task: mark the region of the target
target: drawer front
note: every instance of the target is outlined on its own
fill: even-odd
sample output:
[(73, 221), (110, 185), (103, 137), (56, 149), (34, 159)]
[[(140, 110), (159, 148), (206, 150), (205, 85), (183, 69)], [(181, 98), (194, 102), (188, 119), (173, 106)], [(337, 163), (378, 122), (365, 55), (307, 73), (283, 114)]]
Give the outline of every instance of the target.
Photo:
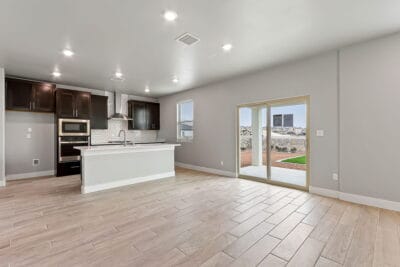
[(80, 161), (76, 161), (78, 162), (74, 162), (58, 163), (57, 166), (57, 176), (63, 176), (80, 174), (81, 172), (81, 168)]

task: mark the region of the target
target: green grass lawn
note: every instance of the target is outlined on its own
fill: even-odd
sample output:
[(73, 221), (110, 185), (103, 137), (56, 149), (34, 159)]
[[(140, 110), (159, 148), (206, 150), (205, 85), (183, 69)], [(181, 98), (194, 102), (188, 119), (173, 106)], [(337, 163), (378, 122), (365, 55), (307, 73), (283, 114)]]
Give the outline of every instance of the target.
[(282, 161), (282, 162), (291, 163), (302, 164), (306, 164), (306, 156), (300, 156), (298, 157), (291, 158), (283, 160)]

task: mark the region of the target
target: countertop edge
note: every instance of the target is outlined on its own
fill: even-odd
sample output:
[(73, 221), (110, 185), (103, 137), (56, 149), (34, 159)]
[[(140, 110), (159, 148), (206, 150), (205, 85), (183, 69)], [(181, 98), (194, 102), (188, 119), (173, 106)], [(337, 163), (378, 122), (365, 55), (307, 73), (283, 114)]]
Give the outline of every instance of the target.
[(173, 150), (177, 147), (182, 145), (180, 144), (144, 144), (146, 145), (122, 146), (118, 145), (114, 146), (106, 145), (108, 146), (84, 146), (86, 147), (80, 146), (74, 147), (74, 149), (80, 150), (82, 156), (93, 155), (124, 153), (146, 152), (151, 151)]

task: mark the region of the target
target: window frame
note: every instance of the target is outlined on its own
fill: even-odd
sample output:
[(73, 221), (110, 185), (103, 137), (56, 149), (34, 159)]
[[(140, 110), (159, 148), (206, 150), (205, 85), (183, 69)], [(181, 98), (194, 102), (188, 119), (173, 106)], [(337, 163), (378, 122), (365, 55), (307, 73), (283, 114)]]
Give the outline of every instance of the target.
[[(176, 107), (176, 137), (178, 142), (186, 142), (190, 143), (193, 142), (194, 136), (194, 103), (193, 99), (185, 99), (187, 100), (178, 101), (176, 105), (177, 109)], [(180, 135), (180, 131), (179, 127), (182, 122), (185, 122), (180, 120), (181, 106), (183, 104), (187, 103), (190, 102), (192, 103), (192, 121), (191, 119), (192, 125), (192, 136), (190, 137), (184, 137)]]

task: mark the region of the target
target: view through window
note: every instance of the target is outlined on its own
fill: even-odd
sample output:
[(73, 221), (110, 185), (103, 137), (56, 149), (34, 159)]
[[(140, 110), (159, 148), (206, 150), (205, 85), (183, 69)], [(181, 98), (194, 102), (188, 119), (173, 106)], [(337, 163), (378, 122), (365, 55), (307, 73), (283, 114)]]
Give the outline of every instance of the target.
[(243, 106), (239, 108), (239, 144), (240, 150), (239, 161), (239, 171), (240, 175), (255, 177), (303, 187), (307, 186), (307, 127), (307, 105), (302, 99), (298, 102), (288, 100), (280, 104), (265, 102), (264, 104), (256, 105)]
[(189, 141), (193, 140), (193, 101), (191, 100), (186, 100), (188, 101), (184, 101), (177, 104), (177, 139), (183, 141)]

